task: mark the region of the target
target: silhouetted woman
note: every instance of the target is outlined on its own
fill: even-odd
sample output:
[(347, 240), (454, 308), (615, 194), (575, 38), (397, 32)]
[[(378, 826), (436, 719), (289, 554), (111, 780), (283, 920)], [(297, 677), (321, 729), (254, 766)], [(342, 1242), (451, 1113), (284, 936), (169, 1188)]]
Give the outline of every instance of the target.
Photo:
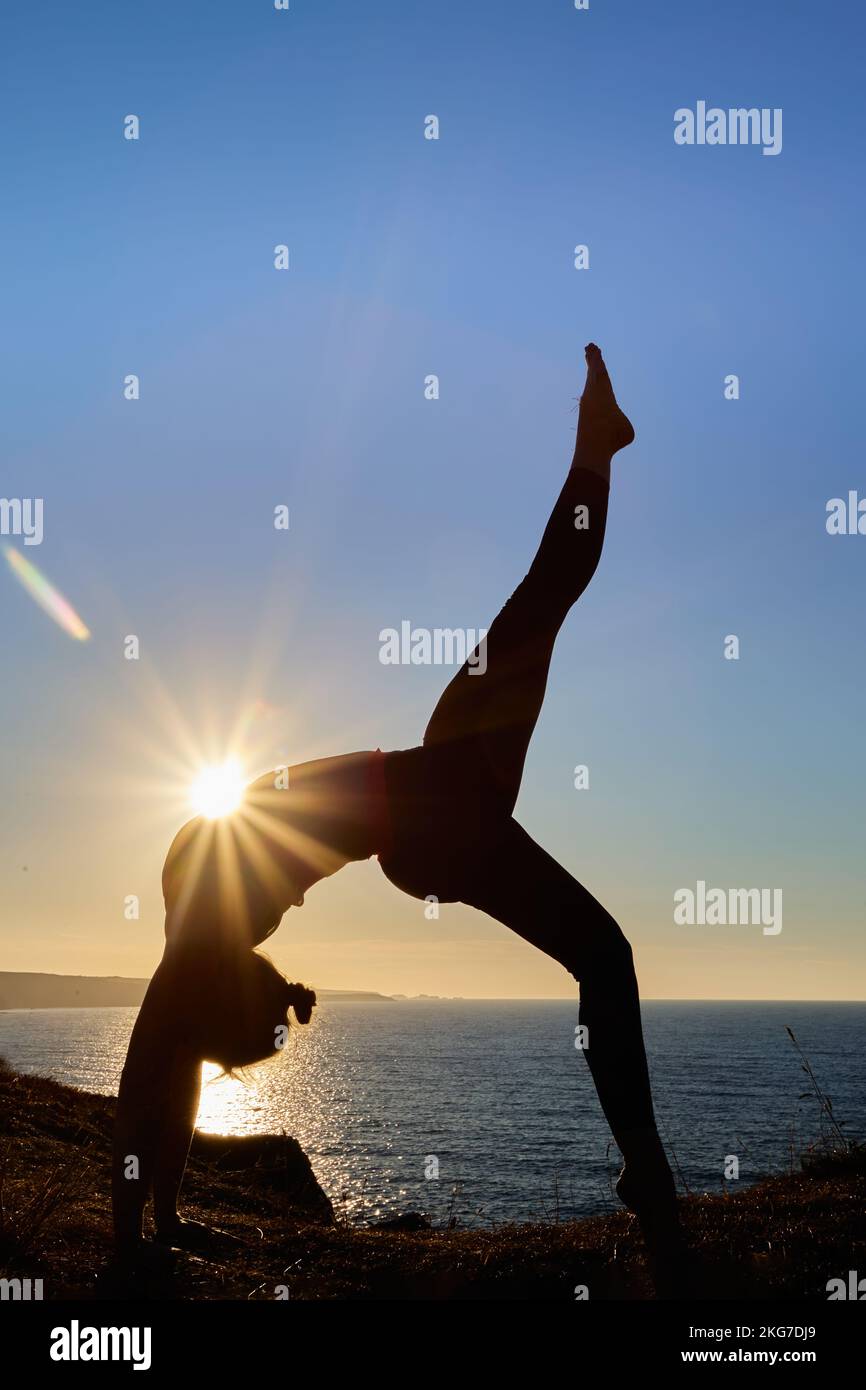
[(580, 984), (580, 1022), (587, 1030), (586, 1056), (604, 1113), (625, 1161), (616, 1191), (639, 1217), (649, 1247), (658, 1253), (675, 1248), (678, 1237), (673, 1178), (656, 1128), (642, 1034), (638, 989), (630, 946), (618, 925), (593, 896), (533, 840), (513, 817), (529, 742), (540, 711), (556, 634), (598, 566), (605, 532), (612, 456), (635, 438), (630, 422), (618, 407), (600, 351), (590, 343), (573, 462), (528, 573), (492, 624), (482, 646), (446, 686), (419, 746), (407, 750), (364, 752), (301, 764), (282, 777), (269, 774), (248, 787), (240, 810), (220, 820), (195, 819), (184, 826), (171, 846), (163, 874), (167, 945), (133, 1030), (119, 1091), (113, 1187), (117, 1250), (126, 1257), (142, 1257), (141, 1214), (152, 1186), (156, 1239), (167, 1244), (192, 1247), (206, 1239), (206, 1229), (177, 1217), (177, 1199), (197, 1112), (202, 1060), (231, 1069), (268, 1057), (283, 1043), (289, 1006), (300, 1023), (309, 1021), (316, 996), (302, 985), (290, 984), (256, 949), (311, 886), (349, 862), (375, 855), (389, 880), (414, 898), (466, 903), (488, 913), (564, 966)]

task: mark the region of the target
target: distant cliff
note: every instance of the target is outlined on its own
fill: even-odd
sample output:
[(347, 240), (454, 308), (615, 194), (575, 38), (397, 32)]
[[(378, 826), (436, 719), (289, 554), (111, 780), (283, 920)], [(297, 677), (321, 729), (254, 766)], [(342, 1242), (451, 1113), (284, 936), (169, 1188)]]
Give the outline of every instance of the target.
[(0, 1010), (65, 1007), (91, 1007), (121, 1005), (135, 1006), (140, 1005), (149, 980), (131, 978), (70, 976), (39, 973), (0, 972)]
[[(134, 1006), (140, 1005), (149, 982), (147, 978), (97, 977), (58, 975), (43, 973), (0, 972), (0, 1010), (83, 1007)], [(318, 1000), (390, 1001), (389, 996), (371, 992), (322, 989), (317, 991)]]

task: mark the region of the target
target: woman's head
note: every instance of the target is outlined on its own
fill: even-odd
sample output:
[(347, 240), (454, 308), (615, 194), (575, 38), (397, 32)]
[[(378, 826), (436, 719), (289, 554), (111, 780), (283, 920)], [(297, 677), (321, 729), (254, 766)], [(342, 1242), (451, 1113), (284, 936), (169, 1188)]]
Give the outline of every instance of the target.
[(315, 992), (301, 984), (289, 982), (266, 957), (254, 951), (241, 950), (220, 954), (196, 968), (197, 984), (195, 1000), (190, 999), (189, 1032), (196, 1049), (205, 1060), (217, 1063), (227, 1072), (265, 1060), (284, 1048), (288, 1035), (288, 1008), (292, 1008), (299, 1023), (309, 1023), (316, 1000)]

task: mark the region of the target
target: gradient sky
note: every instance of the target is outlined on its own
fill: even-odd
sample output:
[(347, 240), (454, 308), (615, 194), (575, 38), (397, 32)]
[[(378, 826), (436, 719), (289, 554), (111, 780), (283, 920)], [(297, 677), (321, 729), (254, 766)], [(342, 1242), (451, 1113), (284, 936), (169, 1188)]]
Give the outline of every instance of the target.
[[(45, 542), (22, 550), (64, 592), (93, 633), (88, 643), (70, 640), (0, 565), (1, 968), (93, 974), (150, 974), (162, 949), (161, 865), (198, 763), (221, 754), (242, 721), (250, 777), (278, 761), (417, 743), (449, 670), (380, 665), (378, 631), (390, 625), (485, 627), (525, 572), (570, 457), (584, 341), (600, 342), (639, 440), (616, 464), (607, 546), (597, 578), (563, 630), (516, 814), (605, 903), (634, 943), (644, 994), (660, 997), (866, 999), (863, 845), (866, 536), (828, 537), (826, 501), (866, 485), (857, 423), (862, 373), (862, 7), (849, 3), (593, 0), (587, 13), (557, 2), (293, 0), (288, 14), (265, 3), (13, 4), (2, 14), (3, 321), (3, 496), (45, 498)], [(319, 986), (483, 996), (573, 996), (576, 986), (560, 968), (470, 908), (446, 907), (432, 923), (368, 862), (315, 887), (268, 945), (282, 969)], [(783, 152), (675, 145), (673, 111), (696, 104), (783, 108)], [(675, 926), (673, 892), (702, 879), (713, 886), (782, 888), (784, 928)], [(291, 531), (273, 530), (275, 504), (291, 506)], [(572, 268), (574, 244), (590, 245), (590, 271)], [(275, 244), (290, 245), (291, 270), (273, 270)], [(126, 374), (141, 376), (141, 400), (122, 399)], [(122, 139), (126, 114), (141, 117), (140, 141)], [(141, 660), (123, 660), (125, 634), (140, 637)], [(124, 920), (124, 896), (140, 895), (141, 920)], [(573, 790), (576, 763), (589, 764), (590, 790)], [(440, 375), (441, 400), (424, 400), (426, 374)], [(740, 375), (741, 399), (723, 399), (726, 374)], [(740, 636), (740, 661), (722, 657), (727, 633)], [(422, 138), (427, 114), (441, 121), (438, 143)]]

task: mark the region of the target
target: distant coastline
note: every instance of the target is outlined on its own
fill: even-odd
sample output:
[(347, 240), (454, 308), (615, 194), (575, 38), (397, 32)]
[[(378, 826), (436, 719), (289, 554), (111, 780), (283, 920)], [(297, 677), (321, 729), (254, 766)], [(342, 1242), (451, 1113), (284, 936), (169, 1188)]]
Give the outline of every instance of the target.
[[(127, 1006), (140, 1006), (149, 982), (146, 978), (74, 976), (29, 972), (0, 972), (0, 1010)], [(394, 1002), (390, 996), (370, 991), (321, 989), (317, 991), (318, 999), (377, 1002)]]

